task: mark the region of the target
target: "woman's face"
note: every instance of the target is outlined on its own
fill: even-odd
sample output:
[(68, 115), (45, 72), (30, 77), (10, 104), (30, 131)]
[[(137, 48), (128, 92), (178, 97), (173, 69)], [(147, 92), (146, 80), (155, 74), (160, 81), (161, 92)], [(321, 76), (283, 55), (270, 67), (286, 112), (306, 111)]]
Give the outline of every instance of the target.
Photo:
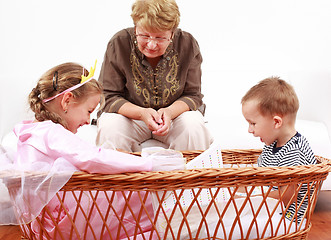
[(165, 52), (171, 41), (172, 36), (172, 32), (171, 30), (160, 32), (149, 32), (143, 29), (142, 27), (136, 26), (135, 30), (136, 32), (137, 42), (139, 50), (148, 58), (156, 58), (162, 56)]

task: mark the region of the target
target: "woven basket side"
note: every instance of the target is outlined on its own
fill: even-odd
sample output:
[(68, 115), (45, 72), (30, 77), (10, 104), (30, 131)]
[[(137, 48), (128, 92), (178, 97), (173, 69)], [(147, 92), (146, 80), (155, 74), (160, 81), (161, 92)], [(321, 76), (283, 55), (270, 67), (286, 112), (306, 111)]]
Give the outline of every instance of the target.
[[(270, 201), (265, 192), (265, 198), (251, 196), (243, 197), (239, 203), (235, 193), (236, 189), (227, 188), (223, 189), (216, 188), (208, 189), (199, 188), (192, 191), (193, 198), (192, 202), (181, 200), (183, 195), (187, 194), (187, 190), (182, 189), (174, 191), (119, 191), (115, 193), (110, 191), (62, 191), (57, 194), (59, 204), (56, 212), (48, 206), (44, 208), (42, 212), (33, 224), (22, 225), (23, 235), (26, 239), (109, 239), (126, 239), (134, 235), (147, 239), (247, 239), (305, 239), (310, 227), (310, 219), (318, 195), (318, 191), (313, 192), (309, 198), (310, 204), (306, 211), (306, 218), (299, 224), (295, 219), (290, 221), (279, 215), (279, 210), (285, 211), (285, 207), (278, 201)], [(209, 202), (202, 203), (201, 196), (205, 190), (209, 191)], [(221, 201), (223, 190), (228, 191), (231, 196), (227, 202)], [(164, 201), (169, 197), (173, 199), (175, 203), (170, 208), (164, 205)], [(68, 209), (68, 201), (75, 201), (75, 207)], [(320, 183), (316, 182), (314, 187), (317, 191)], [(249, 189), (248, 195), (255, 189)], [(247, 220), (248, 214), (252, 217)], [(88, 195), (89, 201), (85, 200)], [(261, 217), (264, 223), (261, 223)]]
[[(238, 167), (217, 169), (200, 169), (165, 172), (150, 172), (115, 174), (111, 175), (91, 174), (80, 172), (75, 173), (67, 184), (56, 194), (55, 205), (47, 205), (35, 221), (21, 226), (23, 236), (27, 239), (112, 239), (128, 238), (134, 236), (144, 239), (244, 239), (306, 239), (311, 225), (311, 219), (322, 183), (327, 176), (330, 168), (328, 159), (317, 156), (319, 164), (308, 166), (273, 168), (259, 168), (253, 166), (262, 150), (222, 150), (222, 156), (224, 163)], [(182, 153), (189, 160), (199, 155), (201, 151)], [(290, 219), (286, 218), (290, 207), (295, 201), (294, 214)], [(306, 194), (303, 199), (298, 200), (299, 189), (306, 188)], [(19, 185), (18, 181), (13, 180), (10, 191), (15, 191)], [(31, 173), (31, 177), (38, 177), (38, 174)], [(301, 207), (306, 204), (304, 211)], [(276, 194), (278, 198), (271, 198)], [(240, 167), (244, 165), (250, 167)]]

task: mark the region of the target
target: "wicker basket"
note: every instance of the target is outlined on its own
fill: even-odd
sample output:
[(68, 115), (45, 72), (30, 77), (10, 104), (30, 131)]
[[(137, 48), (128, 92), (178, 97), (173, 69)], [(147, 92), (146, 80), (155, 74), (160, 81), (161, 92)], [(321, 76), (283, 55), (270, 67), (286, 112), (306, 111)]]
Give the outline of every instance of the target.
[[(59, 203), (58, 216), (46, 206), (35, 221), (21, 225), (23, 239), (136, 239), (306, 239), (311, 225), (311, 218), (322, 183), (327, 176), (330, 168), (328, 159), (317, 156), (319, 164), (309, 166), (262, 168), (253, 166), (262, 150), (222, 150), (223, 163), (229, 167), (214, 169), (199, 169), (178, 171), (127, 173), (110, 175), (94, 174), (89, 174), (82, 172), (76, 172), (56, 196)], [(296, 198), (299, 188), (306, 184), (308, 188), (306, 199), (308, 205), (305, 211), (302, 221), (295, 217), (290, 220), (285, 219), (286, 207), (282, 202), (286, 195), (281, 195), (279, 200), (273, 200), (271, 206), (269, 196), (273, 187), (287, 187), (285, 191), (293, 191), (289, 186), (295, 186), (292, 201)], [(68, 198), (74, 199), (76, 208), (70, 214), (66, 206)], [(183, 152), (184, 156), (189, 160), (199, 155), (201, 151)], [(181, 199), (188, 191), (192, 196), (192, 201), (183, 206)], [(171, 196), (175, 203), (170, 209), (164, 209), (164, 202)], [(208, 194), (208, 201), (202, 204), (200, 196), (206, 189)], [(220, 201), (220, 195), (226, 193), (228, 197), (227, 201)], [(252, 196), (258, 188), (262, 191), (260, 197)], [(65, 231), (60, 223), (62, 218), (66, 216)], [(82, 202), (86, 197), (90, 200), (88, 208)], [(119, 198), (124, 205), (118, 208)], [(99, 198), (103, 198), (103, 203), (99, 205)], [(126, 222), (128, 218), (132, 219), (130, 223)], [(12, 187), (8, 191), (15, 191)], [(280, 190), (275, 191), (281, 194)]]

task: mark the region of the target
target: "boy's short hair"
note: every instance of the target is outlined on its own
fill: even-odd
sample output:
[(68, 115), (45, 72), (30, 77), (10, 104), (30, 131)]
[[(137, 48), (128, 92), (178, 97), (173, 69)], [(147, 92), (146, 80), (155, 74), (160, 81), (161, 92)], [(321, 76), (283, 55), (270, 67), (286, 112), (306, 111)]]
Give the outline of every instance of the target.
[(262, 115), (271, 115), (278, 114), (282, 116), (292, 114), (295, 116), (299, 108), (299, 101), (294, 89), (290, 84), (283, 80), (278, 77), (271, 77), (265, 79), (261, 81), (250, 89), (241, 100), (242, 104), (250, 100), (257, 100), (259, 103), (259, 108)]

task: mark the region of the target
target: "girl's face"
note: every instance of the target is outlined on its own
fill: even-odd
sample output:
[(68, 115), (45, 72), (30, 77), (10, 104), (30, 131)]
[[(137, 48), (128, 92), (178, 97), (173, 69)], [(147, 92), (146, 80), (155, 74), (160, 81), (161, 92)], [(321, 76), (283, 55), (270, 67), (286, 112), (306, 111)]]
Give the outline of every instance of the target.
[(265, 116), (261, 114), (259, 109), (258, 106), (258, 102), (255, 100), (250, 100), (242, 104), (242, 113), (246, 120), (249, 124), (248, 132), (253, 134), (256, 137), (260, 137), (261, 141), (268, 145), (272, 144), (276, 139), (277, 141), (277, 134), (275, 126), (275, 122), (273, 116)]
[(148, 58), (156, 58), (162, 56), (165, 52), (170, 43), (172, 35), (172, 31), (170, 30), (162, 32), (152, 32), (154, 33), (149, 32), (138, 26), (136, 26), (136, 34), (138, 47), (141, 52)]
[(68, 130), (74, 133), (77, 133), (78, 128), (86, 124), (90, 124), (90, 115), (95, 109), (99, 103), (100, 101), (101, 95), (98, 93), (94, 93), (96, 94), (92, 94), (88, 97), (81, 101), (78, 101), (72, 97), (70, 103), (68, 104), (67, 113), (63, 115), (67, 124)]

